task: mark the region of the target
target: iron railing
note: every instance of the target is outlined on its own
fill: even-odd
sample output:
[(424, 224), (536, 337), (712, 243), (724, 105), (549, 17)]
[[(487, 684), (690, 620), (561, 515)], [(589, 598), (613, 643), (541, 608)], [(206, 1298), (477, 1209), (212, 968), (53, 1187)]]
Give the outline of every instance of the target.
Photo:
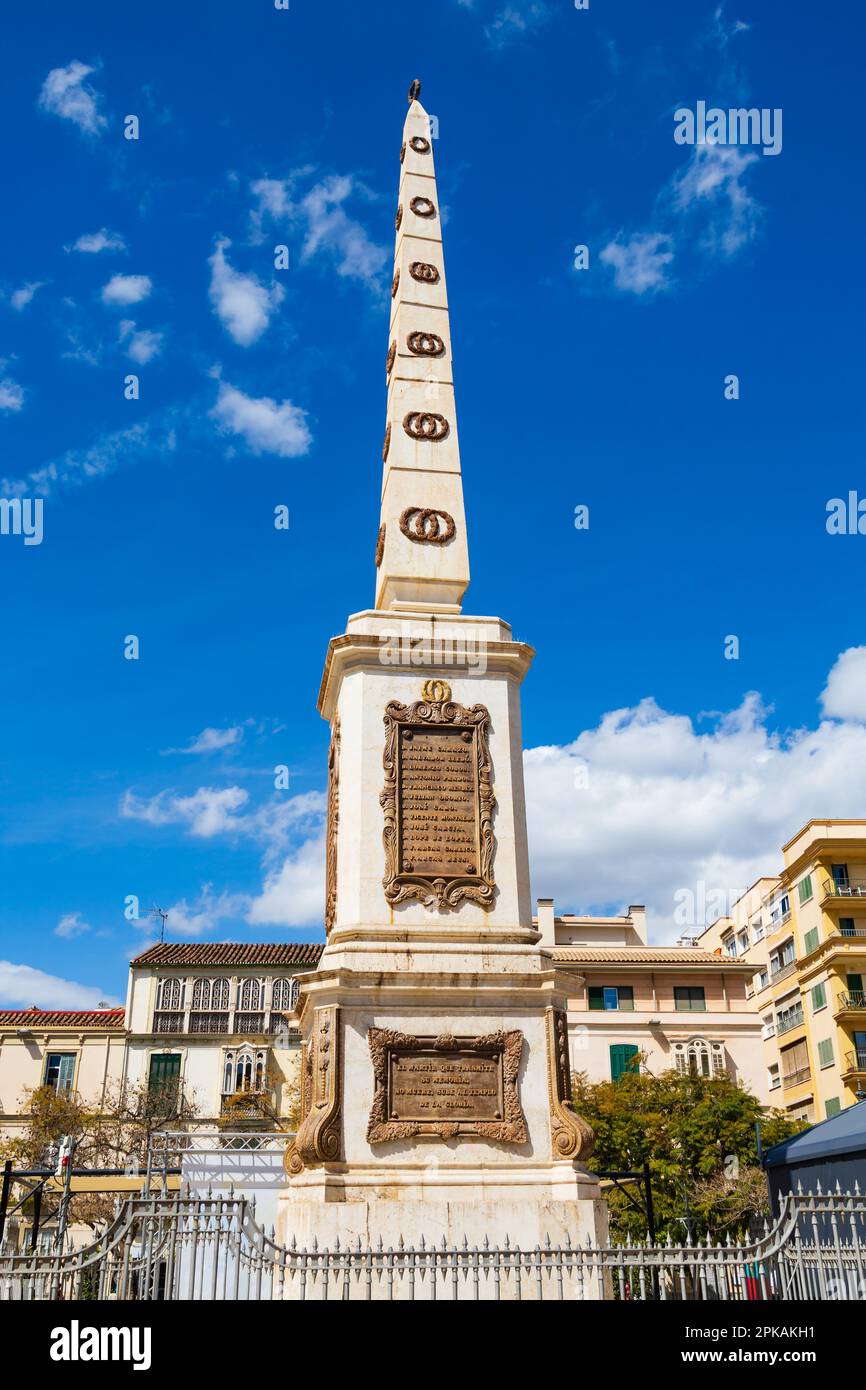
[(840, 991), (837, 996), (836, 1011), (849, 1010), (861, 1010), (866, 1009), (866, 992), (859, 990), (849, 990), (847, 991)]
[(846, 1072), (857, 1071), (862, 1071), (866, 1072), (866, 1048), (859, 1048), (855, 1050), (848, 1051), (845, 1056), (845, 1068)]

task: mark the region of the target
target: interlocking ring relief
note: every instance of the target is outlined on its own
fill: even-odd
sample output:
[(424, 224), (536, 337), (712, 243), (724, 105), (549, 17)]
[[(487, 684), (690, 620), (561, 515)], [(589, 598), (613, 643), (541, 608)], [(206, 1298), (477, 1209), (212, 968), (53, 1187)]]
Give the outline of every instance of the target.
[(450, 426), (445, 417), (438, 413), (418, 412), (410, 412), (405, 417), (403, 423), (404, 430), (411, 439), (433, 442), (440, 442), (446, 438), (450, 431)]
[(444, 545), (453, 538), (456, 532), (456, 525), (453, 517), (445, 511), (440, 509), (409, 507), (400, 515), (399, 524), (402, 534), (414, 542)]
[(434, 357), (443, 355), (445, 351), (445, 345), (443, 339), (438, 335), (432, 332), (414, 331), (407, 335), (407, 345), (410, 351), (414, 354)]
[(434, 284), (438, 282), (440, 278), (440, 273), (437, 267), (433, 264), (415, 261), (410, 264), (409, 269), (412, 278), (419, 282)]

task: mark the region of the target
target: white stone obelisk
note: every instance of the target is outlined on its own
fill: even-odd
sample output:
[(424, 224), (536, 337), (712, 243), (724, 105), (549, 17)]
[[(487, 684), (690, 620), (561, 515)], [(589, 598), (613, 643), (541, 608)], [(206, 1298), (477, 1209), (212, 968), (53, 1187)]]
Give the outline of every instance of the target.
[(281, 1203), (279, 1235), (300, 1245), (351, 1240), (479, 1242), (530, 1244), (603, 1238), (607, 1207), (581, 1160), (591, 1152), (592, 1134), (571, 1108), (565, 1025), (567, 987), (533, 927), (523, 786), (520, 686), (534, 654), (499, 617), (468, 617), (460, 609), (469, 574), (441, 224), (430, 125), (415, 82), (404, 128), (387, 368), (388, 392), (375, 608), (354, 614), (329, 647), (317, 707), (330, 726), (326, 946), (317, 972), (303, 977), (298, 1012), (304, 1041), (302, 1118)]

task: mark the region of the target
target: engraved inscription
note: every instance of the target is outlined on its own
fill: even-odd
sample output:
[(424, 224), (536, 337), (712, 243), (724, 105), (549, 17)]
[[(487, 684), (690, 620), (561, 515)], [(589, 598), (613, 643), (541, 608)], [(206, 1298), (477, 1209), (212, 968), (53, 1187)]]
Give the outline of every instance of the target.
[(456, 1121), (501, 1120), (503, 1114), (502, 1049), (484, 1055), (469, 1051), (456, 1051), (439, 1054), (432, 1048), (409, 1052), (393, 1051), (389, 1054), (390, 1070), (387, 1109), (391, 1121), (452, 1120)]
[(450, 727), (420, 728), (402, 728), (400, 743), (399, 851), (401, 872), (437, 877), (447, 877), (476, 873), (479, 854), (475, 765), (474, 730)]

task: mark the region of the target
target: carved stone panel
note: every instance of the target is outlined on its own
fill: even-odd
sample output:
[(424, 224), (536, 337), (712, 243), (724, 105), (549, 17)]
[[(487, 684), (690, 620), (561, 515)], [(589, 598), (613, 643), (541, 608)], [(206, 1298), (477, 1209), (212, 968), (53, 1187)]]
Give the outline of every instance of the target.
[(306, 1078), (304, 1084), (307, 1093), (302, 1099), (309, 1107), (299, 1127), (294, 1147), (297, 1151), (297, 1159), (288, 1158), (290, 1170), (293, 1161), (307, 1167), (338, 1161), (342, 1152), (342, 1047), (340, 1005), (330, 1005), (314, 1009), (312, 1029), (306, 1044), (305, 1065)]
[(334, 720), (328, 755), (328, 779), (326, 841), (326, 898), (324, 923), (326, 935), (329, 933), (335, 919), (337, 890), (337, 854), (339, 811), (339, 767), (340, 745), (340, 721), (338, 715)]
[(409, 267), (411, 276), (417, 281), (433, 284), (438, 283), (440, 276), (438, 268), (433, 264), (416, 261), (412, 261)]
[(392, 700), (385, 709), (386, 742), (383, 757), (385, 784), (379, 799), (384, 811), (385, 873), (383, 883), (386, 899), (391, 905), (415, 898), (445, 910), (458, 908), (462, 901), (473, 901), (488, 909), (494, 900), (492, 811), (494, 807), (488, 737), (490, 713), (482, 704), (467, 708), (449, 699), (424, 699), (407, 706)]
[(528, 1136), (519, 1097), (518, 1076), (524, 1041), (520, 1030), (501, 1031), (477, 1037), (415, 1036), (388, 1029), (370, 1028), (368, 1036), (374, 1075), (374, 1097), (366, 1135), (371, 1144), (416, 1137), (452, 1138), (473, 1134), (506, 1143), (524, 1144)]
[(578, 1115), (573, 1106), (569, 1057), (567, 1016), (565, 1010), (549, 1007), (545, 1009), (551, 1138), (554, 1159), (585, 1162), (592, 1154), (596, 1137), (591, 1127)]

